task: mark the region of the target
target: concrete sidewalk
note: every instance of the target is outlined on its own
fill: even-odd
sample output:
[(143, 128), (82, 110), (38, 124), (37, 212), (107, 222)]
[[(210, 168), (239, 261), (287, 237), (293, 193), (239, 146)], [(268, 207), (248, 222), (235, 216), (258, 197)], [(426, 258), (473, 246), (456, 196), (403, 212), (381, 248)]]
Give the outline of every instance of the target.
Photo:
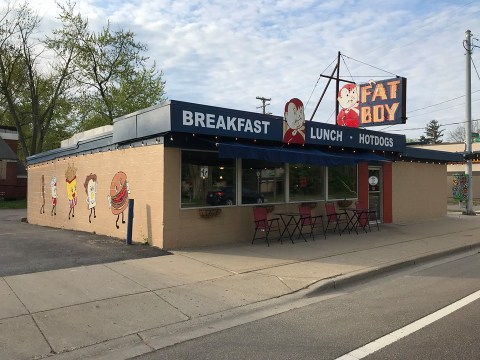
[(127, 359), (188, 338), (182, 331), (189, 329), (190, 337), (218, 331), (221, 327), (205, 327), (205, 320), (228, 319), (230, 326), (239, 320), (247, 310), (258, 309), (272, 299), (288, 299), (289, 293), (303, 298), (314, 289), (335, 287), (341, 283), (371, 276), (380, 272), (457, 252), (480, 248), (480, 217), (451, 214), (445, 218), (415, 223), (381, 225), (380, 232), (373, 228), (371, 233), (347, 234), (328, 234), (326, 241), (318, 235), (317, 241), (273, 243), (268, 247), (263, 242), (175, 251), (174, 255), (124, 261), (6, 277), (0, 278), (0, 359), (15, 359), (47, 358), (54, 359)]

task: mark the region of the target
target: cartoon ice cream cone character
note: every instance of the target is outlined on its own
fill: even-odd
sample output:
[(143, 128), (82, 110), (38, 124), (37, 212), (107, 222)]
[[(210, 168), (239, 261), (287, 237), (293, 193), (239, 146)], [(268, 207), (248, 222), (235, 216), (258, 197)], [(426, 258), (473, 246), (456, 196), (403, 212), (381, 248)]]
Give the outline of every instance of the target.
[(52, 205), (51, 216), (56, 215), (57, 196), (57, 178), (54, 176), (53, 176), (50, 182), (51, 191)]
[(93, 212), (94, 218), (96, 218), (95, 207), (96, 209), (96, 202), (97, 180), (97, 175), (95, 174), (91, 174), (86, 177), (84, 184), (84, 186), (87, 196), (86, 201), (88, 205), (88, 209), (90, 210), (89, 219), (90, 224), (91, 222), (91, 216)]
[(121, 213), (122, 219), (122, 223), (125, 224), (124, 217), (124, 212), (128, 205), (128, 195), (130, 192), (126, 174), (120, 171), (115, 174), (112, 180), (110, 187), (110, 195), (108, 196), (109, 206), (113, 214), (117, 216), (116, 224), (117, 230), (119, 227), (118, 222)]
[(65, 173), (66, 181), (66, 187), (69, 205), (69, 212), (68, 219), (70, 219), (70, 216), (74, 217), (74, 210), (77, 203), (77, 197), (76, 188), (77, 184), (76, 175), (77, 168), (75, 168), (73, 162), (72, 165), (68, 164), (68, 167)]

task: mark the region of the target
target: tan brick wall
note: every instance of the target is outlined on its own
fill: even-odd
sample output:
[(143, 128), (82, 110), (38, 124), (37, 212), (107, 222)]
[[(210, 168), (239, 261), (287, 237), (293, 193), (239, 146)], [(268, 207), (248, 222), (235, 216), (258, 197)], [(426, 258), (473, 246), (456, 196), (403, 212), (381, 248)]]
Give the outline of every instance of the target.
[(435, 218), (445, 216), (447, 211), (446, 196), (438, 196), (445, 193), (446, 165), (403, 162), (395, 162), (393, 165), (393, 192), (392, 196), (393, 222), (396, 223), (421, 219)]
[[(118, 171), (126, 172), (131, 196), (135, 201), (133, 236), (133, 242), (148, 242), (152, 245), (165, 249), (171, 249), (243, 242), (250, 242), (254, 231), (252, 206), (223, 207), (219, 216), (207, 219), (200, 216), (198, 209), (180, 209), (181, 150), (174, 148), (165, 148), (161, 145), (148, 146), (64, 158), (30, 166), (28, 170), (29, 191), (28, 196), (28, 221), (33, 224), (95, 233), (115, 237), (124, 241), (126, 237), (127, 223), (121, 225), (121, 216), (118, 230), (115, 225), (117, 216), (112, 214), (107, 198), (113, 176)], [(69, 164), (73, 164), (77, 169), (77, 204), (75, 208), (75, 216), (68, 219), (69, 207), (67, 196), (65, 174)], [(90, 224), (88, 220), (90, 212), (86, 202), (86, 193), (83, 185), (86, 177), (91, 173), (96, 174), (98, 181), (96, 215)], [(57, 189), (58, 199), (56, 216), (51, 215), (52, 206), (50, 181), (53, 176), (57, 176)], [(41, 202), (41, 175), (45, 176), (45, 214), (40, 214)], [(297, 205), (275, 205), (276, 211), (295, 210)], [(123, 216), (127, 222), (128, 208)]]
[[(28, 221), (33, 224), (98, 233), (122, 239), (126, 239), (128, 208), (124, 213), (125, 224), (121, 224), (121, 215), (118, 230), (115, 225), (117, 216), (112, 214), (107, 198), (113, 176), (119, 171), (125, 172), (129, 183), (130, 193), (129, 197), (135, 200), (134, 221), (132, 238), (134, 242), (148, 242), (153, 245), (163, 248), (163, 227), (164, 149), (162, 144), (142, 147), (132, 148), (78, 156), (79, 157), (62, 158), (44, 163), (29, 166), (28, 173)], [(68, 219), (69, 205), (67, 196), (65, 172), (69, 164), (73, 164), (77, 169), (77, 204), (75, 208), (75, 216)], [(98, 183), (97, 194), (96, 217), (89, 224), (89, 217), (90, 211), (87, 206), (84, 184), (86, 176), (92, 173), (96, 174)], [(50, 182), (53, 176), (57, 176), (57, 187), (58, 199), (56, 216), (51, 215), (52, 204)], [(40, 214), (41, 202), (41, 175), (45, 176), (45, 214)]]
[[(124, 242), (128, 225), (119, 223), (119, 230), (115, 225), (116, 217), (109, 208), (107, 199), (112, 179), (116, 172), (121, 171), (126, 172), (130, 190), (130, 198), (135, 199), (135, 212), (133, 232), (133, 242), (148, 242), (152, 245), (165, 249), (171, 249), (243, 242), (250, 242), (254, 232), (252, 205), (229, 207), (219, 207), (222, 213), (212, 218), (202, 218), (198, 209), (180, 209), (181, 150), (174, 148), (165, 148), (161, 145), (146, 146), (60, 159), (32, 166), (28, 170), (28, 221), (33, 224), (98, 233), (119, 238)], [(393, 222), (399, 222), (423, 218), (431, 218), (446, 215), (446, 198), (435, 195), (445, 192), (446, 165), (437, 165), (396, 162), (393, 167)], [(77, 204), (75, 208), (75, 217), (68, 219), (69, 207), (67, 197), (65, 174), (69, 164), (73, 164), (77, 169)], [(86, 194), (83, 186), (86, 176), (91, 173), (96, 174), (98, 180), (96, 218), (89, 223), (89, 211), (86, 201)], [(50, 183), (52, 176), (57, 176), (58, 205), (56, 217), (49, 214), (52, 209)], [(274, 212), (297, 211), (298, 204), (276, 204)], [(41, 201), (41, 175), (45, 175), (45, 213), (40, 215)], [(323, 213), (323, 203), (319, 202), (314, 213)], [(124, 214), (127, 222), (128, 209)]]
[[(181, 149), (165, 148), (165, 166), (168, 171), (165, 181), (165, 218), (164, 245), (165, 249), (172, 249), (203, 246), (218, 244), (225, 244), (251, 241), (254, 232), (253, 211), (253, 205), (229, 207), (218, 207), (222, 210), (218, 216), (210, 218), (204, 218), (199, 215), (199, 209), (181, 209), (180, 205)], [(297, 210), (298, 204), (275, 205), (275, 211)], [(276, 216), (271, 213), (271, 217)]]

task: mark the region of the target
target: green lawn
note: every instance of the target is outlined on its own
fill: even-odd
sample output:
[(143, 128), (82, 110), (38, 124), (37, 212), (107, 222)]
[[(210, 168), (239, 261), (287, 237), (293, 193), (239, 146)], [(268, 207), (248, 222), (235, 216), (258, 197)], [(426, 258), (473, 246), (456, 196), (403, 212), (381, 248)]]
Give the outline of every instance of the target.
[(23, 209), (27, 208), (27, 201), (26, 199), (22, 199), (20, 200), (0, 200), (0, 209)]

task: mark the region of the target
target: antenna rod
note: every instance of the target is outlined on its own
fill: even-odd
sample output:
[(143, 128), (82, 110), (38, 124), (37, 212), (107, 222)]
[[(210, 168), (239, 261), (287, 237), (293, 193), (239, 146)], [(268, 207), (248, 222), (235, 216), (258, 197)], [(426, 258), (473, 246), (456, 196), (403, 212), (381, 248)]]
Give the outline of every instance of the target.
[(325, 94), (332, 79), (334, 79), (333, 76), (334, 75), (338, 65), (338, 63), (334, 68), (331, 76), (327, 78), (329, 78), (329, 79), (319, 100), (314, 110), (310, 119), (310, 121), (312, 121), (315, 114)]

